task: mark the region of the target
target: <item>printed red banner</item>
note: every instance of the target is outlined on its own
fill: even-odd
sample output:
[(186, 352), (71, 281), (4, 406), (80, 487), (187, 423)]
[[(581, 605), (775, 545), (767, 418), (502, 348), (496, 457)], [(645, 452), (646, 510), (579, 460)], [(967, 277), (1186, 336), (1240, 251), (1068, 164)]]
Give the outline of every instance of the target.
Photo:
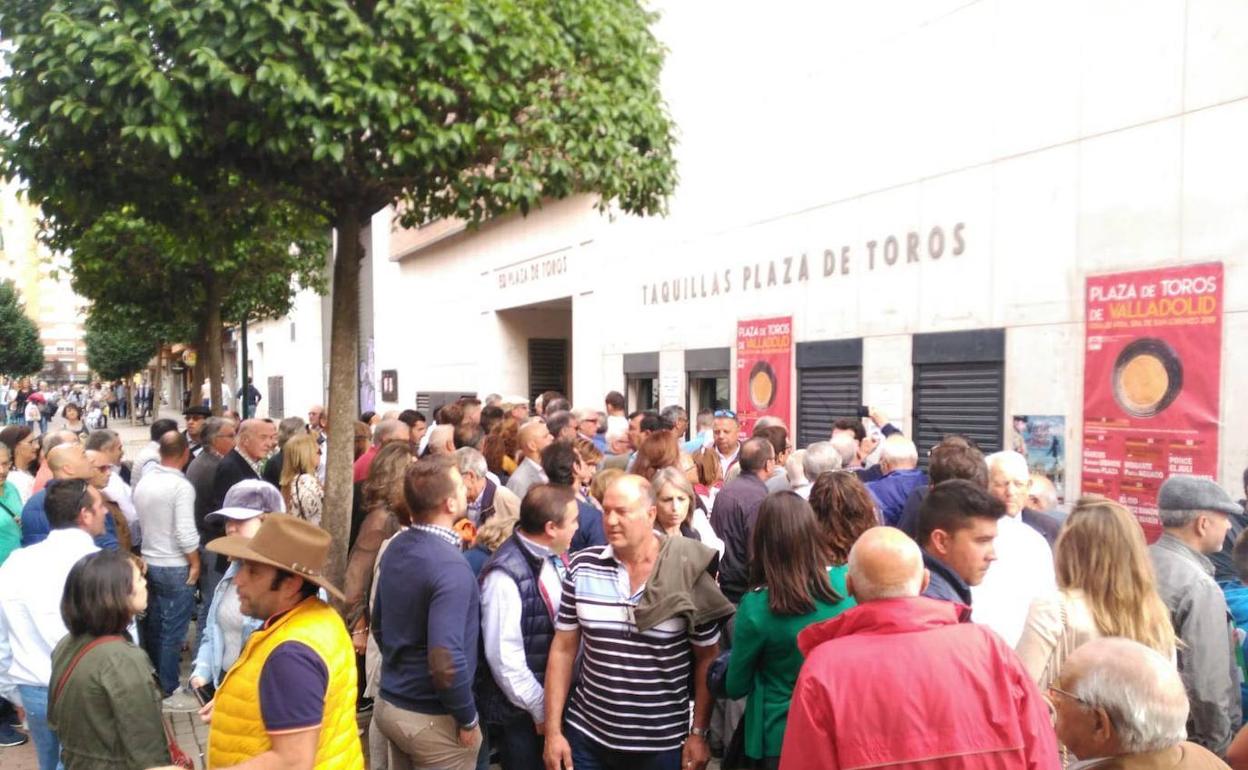
[(742, 436), (749, 436), (757, 419), (767, 415), (779, 417), (791, 429), (791, 387), (793, 344), (792, 335), (792, 316), (784, 317), (739, 321), (737, 335), (736, 376), (736, 411), (742, 427)]
[(1087, 278), (1082, 493), (1103, 495), (1126, 505), (1141, 521), (1150, 542), (1161, 533), (1156, 504), (1159, 487), (1170, 474), (1186, 474), (1217, 478), (1223, 299), (1223, 267), (1220, 262), (1190, 266), (1092, 277)]

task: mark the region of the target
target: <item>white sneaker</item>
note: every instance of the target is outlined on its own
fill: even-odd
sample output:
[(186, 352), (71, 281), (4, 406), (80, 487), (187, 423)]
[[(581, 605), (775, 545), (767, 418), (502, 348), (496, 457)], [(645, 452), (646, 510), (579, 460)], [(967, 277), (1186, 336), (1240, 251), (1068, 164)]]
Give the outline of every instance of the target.
[(162, 710), (166, 712), (185, 712), (198, 711), (200, 705), (194, 695), (181, 688), (180, 688), (162, 701)]

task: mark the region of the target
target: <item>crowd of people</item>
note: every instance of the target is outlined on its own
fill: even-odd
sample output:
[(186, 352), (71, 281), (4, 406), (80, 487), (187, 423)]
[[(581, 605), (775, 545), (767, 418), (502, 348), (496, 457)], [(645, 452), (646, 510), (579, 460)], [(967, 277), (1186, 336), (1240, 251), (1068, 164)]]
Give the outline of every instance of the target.
[(146, 378), (133, 386), (125, 380), (71, 384), (51, 385), (45, 380), (32, 381), (28, 378), (16, 379), (0, 376), (0, 428), (8, 425), (29, 426), (38, 434), (46, 433), (51, 425), (64, 423), (77, 432), (84, 433), (92, 429), (107, 427), (109, 418), (129, 418), (133, 404), (134, 418), (144, 422), (153, 412), (154, 391)]
[[(619, 392), (587, 409), (549, 391), (537, 397), (465, 397), (434, 412), (364, 413), (356, 424), (349, 554), (341, 583), (331, 578), (324, 492), (326, 421), (323, 407), (279, 421), (217, 417), (202, 403), (186, 407), (184, 425), (162, 417), (150, 425), (150, 442), (127, 462), (117, 432), (13, 424), (0, 434), (0, 746), (33, 739), (41, 768), (156, 768), (184, 761), (161, 713), (196, 710), (209, 725), (206, 767), (363, 768), (483, 768), (496, 761), (506, 770), (701, 770), (716, 756), (722, 768), (1248, 768), (1244, 642), (1248, 634), (1248, 520), (1243, 507), (1212, 480), (1174, 475), (1160, 487), (1161, 535), (1151, 546), (1133, 513), (1114, 501), (1089, 495), (1061, 510), (1052, 484), (1012, 450), (985, 454), (966, 436), (946, 435), (921, 461), (915, 442), (877, 410), (835, 422), (827, 439), (798, 448), (781, 420), (763, 417), (746, 432), (732, 410), (627, 410)], [(184, 682), (180, 663), (189, 635), (194, 662)]]

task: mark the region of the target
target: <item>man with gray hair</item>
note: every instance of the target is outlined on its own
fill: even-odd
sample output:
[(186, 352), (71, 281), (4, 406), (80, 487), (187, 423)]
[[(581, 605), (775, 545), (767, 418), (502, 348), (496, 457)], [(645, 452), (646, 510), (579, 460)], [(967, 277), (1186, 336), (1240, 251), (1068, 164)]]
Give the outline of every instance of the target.
[(592, 442), (602, 453), (606, 455), (607, 447), (605, 437), (605, 417), (595, 409), (587, 408), (578, 408), (573, 413), (578, 437)]
[(660, 412), (660, 417), (670, 428), (675, 436), (682, 441), (686, 434), (689, 422), (687, 411), (681, 406), (675, 404), (671, 404), (663, 408)]
[(1011, 646), (1016, 645), (1022, 635), (1031, 602), (1039, 596), (1057, 590), (1052, 551), (1044, 536), (1027, 522), (1023, 516), (1029, 482), (1029, 474), (1025, 457), (1013, 451), (1002, 451), (987, 457), (989, 472), (989, 493), (1004, 504), (1007, 513), (998, 520), (994, 548), (997, 558), (990, 566), (982, 582), (971, 588), (973, 599), (973, 621), (990, 626)]
[(363, 455), (356, 459), (353, 468), (353, 483), (359, 483), (367, 480), (371, 467), (371, 463), (382, 446), (395, 441), (410, 442), (410, 429), (407, 424), (397, 419), (384, 419), (374, 427), (372, 445)]
[(779, 770), (825, 770), (829, 768), (898, 766), (932, 768), (1054, 768), (1061, 767), (1047, 703), (1011, 648), (997, 635), (980, 625), (966, 622), (963, 606), (920, 596), (929, 580), (919, 548), (905, 533), (890, 527), (874, 527), (862, 535), (850, 550), (846, 587), (859, 606), (802, 630), (797, 641), (805, 660), (792, 695)]
[(132, 500), (132, 489), (120, 475), (121, 463), (124, 453), (124, 446), (117, 432), (103, 427), (92, 432), (86, 437), (85, 448), (88, 452), (98, 452), (110, 467), (105, 487), (101, 491), (106, 501), (116, 505), (130, 526), (133, 542), (138, 545), (141, 530), (138, 520), (138, 515)]
[(858, 441), (854, 438), (853, 434), (845, 431), (834, 431), (829, 442), (841, 457), (841, 468), (851, 468), (857, 459)]
[(505, 487), (500, 486), (490, 476), (485, 459), (481, 452), (471, 447), (463, 447), (455, 451), (454, 458), (466, 489), (467, 509), (467, 517), (478, 527), (497, 513), (518, 517), (521, 499)]
[(1229, 517), (1243, 511), (1220, 486), (1208, 479), (1176, 475), (1165, 480), (1158, 493), (1159, 516), (1165, 532), (1149, 549), (1156, 575), (1158, 592), (1169, 610), (1176, 634), (1182, 642), (1178, 651), (1178, 666), (1190, 702), (1189, 739), (1221, 756), (1225, 754), (1242, 720), (1233, 628), (1224, 595), (1213, 578), (1214, 567), (1208, 556), (1220, 550), (1230, 524)]
[(867, 482), (866, 486), (878, 509), (885, 525), (896, 526), (899, 521), (907, 499), (913, 490), (927, 486), (929, 481), (925, 472), (918, 468), (918, 453), (914, 442), (901, 433), (894, 433), (883, 441), (880, 463), (882, 475), (879, 479)]
[(804, 451), (802, 458), (802, 468), (807, 484), (800, 486), (795, 486), (793, 491), (808, 500), (813, 485), (824, 472), (839, 470), (843, 467), (843, 458), (841, 453), (831, 441), (821, 441), (810, 444)]
[(1179, 673), (1170, 660), (1139, 642), (1123, 638), (1108, 637), (1091, 640), (1071, 652), (1050, 692), (1058, 737), (1066, 748), (1080, 760), (1100, 759), (1084, 767), (1088, 770), (1126, 770), (1152, 768), (1216, 769), (1229, 767), (1204, 747), (1186, 741), (1189, 705)]

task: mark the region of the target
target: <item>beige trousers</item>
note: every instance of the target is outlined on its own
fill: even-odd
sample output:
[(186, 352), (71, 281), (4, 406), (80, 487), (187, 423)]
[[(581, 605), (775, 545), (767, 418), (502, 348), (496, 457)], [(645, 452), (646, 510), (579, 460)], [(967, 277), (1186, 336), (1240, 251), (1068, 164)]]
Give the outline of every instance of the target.
[(388, 770), (475, 770), (480, 741), (467, 749), (458, 742), (458, 726), (451, 715), (429, 715), (403, 709), (387, 702), (380, 695), (375, 701), (373, 718), (377, 726), (389, 742), (388, 758)]

